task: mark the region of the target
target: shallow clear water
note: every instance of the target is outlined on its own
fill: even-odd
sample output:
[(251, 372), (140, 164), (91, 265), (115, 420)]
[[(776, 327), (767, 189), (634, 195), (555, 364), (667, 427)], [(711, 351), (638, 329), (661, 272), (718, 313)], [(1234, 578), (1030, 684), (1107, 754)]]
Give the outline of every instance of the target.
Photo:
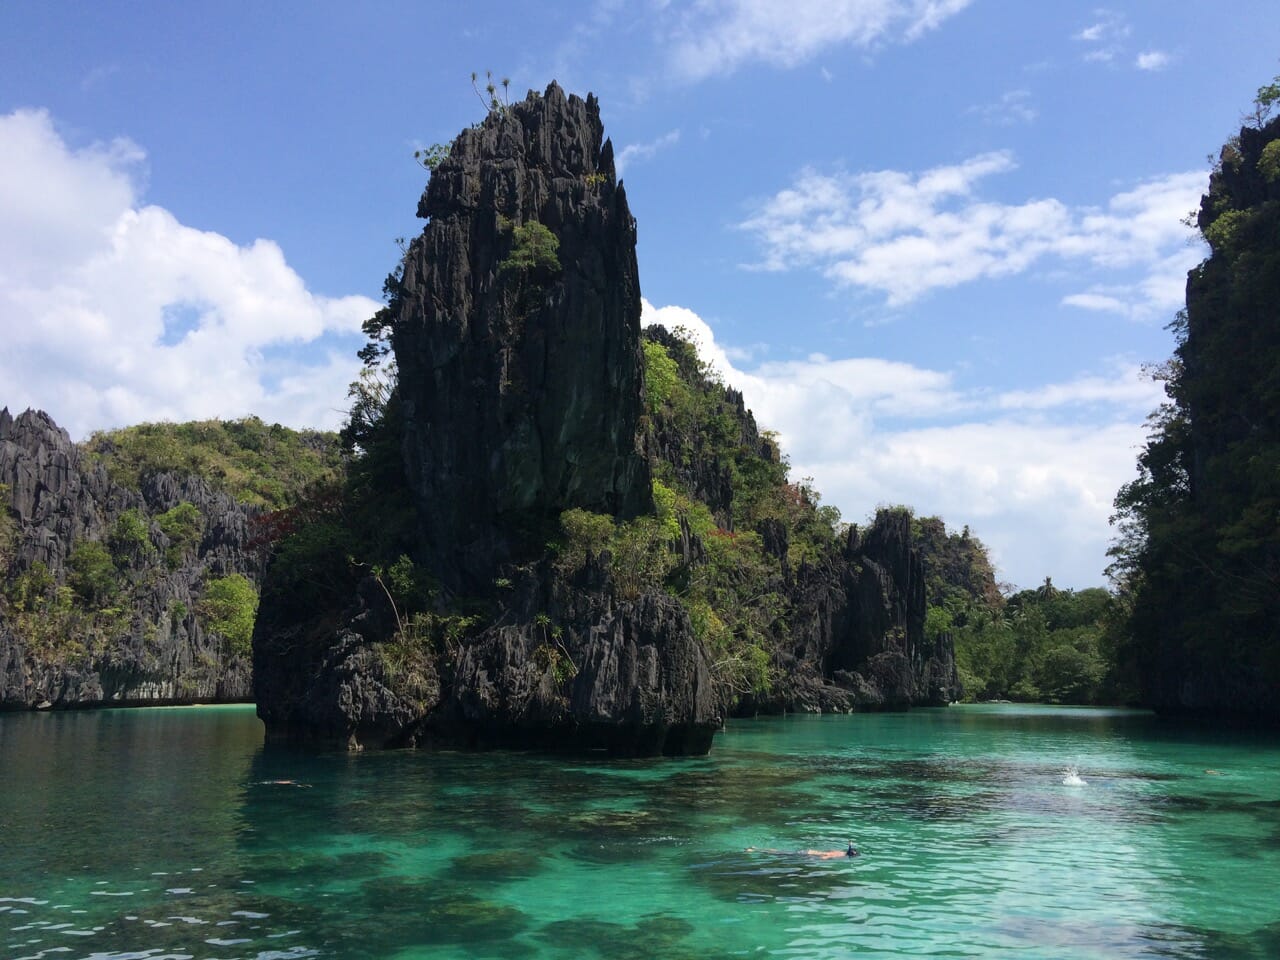
[[(1280, 956), (1280, 739), (1239, 734), (1195, 734), (1134, 713), (1063, 708), (964, 707), (889, 715), (781, 718), (734, 722), (702, 759), (614, 762), (507, 753), (309, 754), (265, 749), (253, 708), (225, 707), (0, 715), (0, 958), (111, 958), (600, 958), (747, 957), (1272, 958)], [(840, 849), (850, 837), (863, 852), (857, 860), (813, 858), (804, 849)]]

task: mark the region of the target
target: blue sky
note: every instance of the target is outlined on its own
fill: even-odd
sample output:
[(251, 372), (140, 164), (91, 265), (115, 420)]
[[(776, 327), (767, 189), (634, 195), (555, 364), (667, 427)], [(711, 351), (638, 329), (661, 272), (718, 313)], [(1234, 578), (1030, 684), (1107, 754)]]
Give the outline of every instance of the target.
[(393, 240), (421, 229), (413, 214), (426, 178), (412, 150), (450, 137), (485, 112), (470, 86), (471, 71), (509, 77), (519, 95), (556, 79), (570, 92), (598, 94), (638, 224), (646, 320), (685, 324), (788, 450), (795, 468), (856, 523), (880, 504), (906, 502), (983, 538), (1010, 583), (1102, 584), (1111, 498), (1131, 474), (1146, 415), (1161, 398), (1139, 365), (1167, 358), (1186, 271), (1204, 252), (1180, 219), (1197, 204), (1210, 164), (1261, 84), (1280, 72), (1280, 23), (1273, 1), (1237, 0), (1227, 9), (1192, 0), (1105, 5), (974, 0), (708, 0), (588, 4), (250, 3), (0, 4), (0, 406), (45, 408), (74, 435), (143, 420), (256, 415), (296, 426), (338, 426), (359, 333), (398, 254)]

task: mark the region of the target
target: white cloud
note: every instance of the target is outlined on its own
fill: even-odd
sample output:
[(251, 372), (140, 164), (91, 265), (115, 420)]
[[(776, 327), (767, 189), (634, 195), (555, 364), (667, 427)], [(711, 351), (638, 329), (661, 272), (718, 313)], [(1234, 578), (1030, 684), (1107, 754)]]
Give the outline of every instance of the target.
[[(352, 354), (361, 322), (379, 306), (366, 297), (328, 298), (311, 293), (275, 243), (263, 239), (242, 247), (222, 235), (182, 225), (167, 209), (140, 203), (144, 153), (127, 139), (75, 150), (61, 140), (47, 112), (23, 110), (0, 117), (0, 163), (7, 175), (0, 182), (0, 323), (7, 347), (0, 359), (1, 405), (42, 407), (78, 438), (92, 429), (147, 420), (242, 416), (251, 413), (296, 426), (337, 426), (357, 364)], [(289, 360), (273, 355), (288, 346)]]
[(1118, 297), (1096, 291), (1094, 292), (1074, 294), (1064, 297), (1061, 302), (1066, 305), (1099, 312), (1110, 312), (1128, 316), (1130, 312), (1129, 302)]
[(1171, 58), (1168, 53), (1156, 50), (1141, 52), (1136, 59), (1135, 66), (1139, 69), (1146, 71), (1160, 71), (1170, 64)]
[(1066, 585), (1081, 587), (1101, 584), (1110, 536), (1108, 521), (1117, 488), (1132, 478), (1145, 415), (1163, 399), (1159, 386), (1144, 378), (1138, 368), (1124, 363), (1062, 383), (994, 395), (958, 389), (952, 374), (874, 358), (828, 358), (816, 355), (801, 361), (765, 363), (748, 370), (736, 368), (708, 324), (689, 309), (644, 303), (642, 323), (686, 328), (728, 383), (741, 390), (761, 426), (777, 430), (793, 465), (793, 476), (812, 476), (825, 501), (840, 508), (848, 520), (859, 522), (881, 504), (907, 502), (923, 514), (940, 514), (954, 529), (967, 524), (991, 549), (1003, 577), (1028, 587), (1049, 576)]
[[(887, 171), (853, 174), (823, 174), (808, 168), (792, 184), (768, 200), (740, 226), (757, 237), (765, 251), (758, 268), (775, 271), (803, 267), (817, 269), (839, 285), (883, 292), (890, 306), (907, 304), (935, 289), (1020, 273), (1049, 258), (1071, 261), (1077, 273), (1082, 263), (1102, 273), (1124, 270), (1144, 274), (1123, 290), (1110, 293), (1131, 316), (1147, 316), (1178, 302), (1182, 288), (1173, 280), (1196, 262), (1199, 250), (1185, 245), (1190, 232), (1179, 220), (1198, 202), (1206, 180), (1202, 172), (1175, 174), (1149, 181), (1112, 197), (1104, 208), (1073, 208), (1056, 199), (1033, 199), (1011, 205), (976, 196), (981, 180), (1016, 167), (1010, 152), (980, 154), (959, 164), (931, 169), (919, 174)], [(1067, 298), (1066, 303), (1098, 309), (1098, 300), (1080, 301), (1078, 295), (1102, 293), (1092, 289)]]
[[(1127, 60), (1128, 40), (1132, 33), (1132, 29), (1124, 15), (1116, 11), (1098, 8), (1095, 12), (1096, 21), (1073, 35), (1073, 39), (1084, 44), (1083, 58), (1089, 62), (1110, 64), (1119, 61), (1123, 55)], [(1138, 53), (1133, 60), (1133, 67), (1145, 71), (1158, 71), (1167, 67), (1172, 61), (1171, 55), (1164, 51), (1153, 49)]]
[(1087, 45), (1083, 59), (1093, 62), (1111, 62), (1119, 55), (1123, 47), (1123, 41), (1131, 34), (1131, 29), (1122, 13), (1106, 9), (1099, 9), (1094, 12), (1097, 19), (1074, 35), (1074, 39)]
[(650, 142), (624, 146), (615, 156), (615, 167), (617, 175), (621, 176), (626, 168), (633, 162), (646, 160), (651, 158), (659, 151), (678, 143), (680, 136), (680, 129), (674, 129)]
[(1008, 126), (1020, 123), (1029, 123), (1039, 115), (1032, 103), (1030, 91), (1023, 89), (1006, 92), (995, 102), (969, 108), (967, 113), (979, 116), (987, 123), (995, 125)]
[(969, 6), (970, 0), (794, 0), (783, 5), (772, 0), (702, 0), (685, 13), (668, 40), (673, 72), (690, 81), (729, 73), (751, 62), (762, 62), (785, 68), (797, 66), (827, 49), (848, 46), (867, 49), (889, 41), (911, 42)]
[(1126, 412), (1136, 415), (1139, 421), (1166, 399), (1162, 386), (1144, 375), (1140, 366), (1132, 364), (1117, 364), (1105, 375), (1086, 375), (1064, 383), (1044, 385), (1032, 390), (1007, 391), (998, 395), (994, 404), (1001, 410), (1033, 411), (1060, 410), (1074, 407), (1095, 406), (1108, 407), (1117, 412)]

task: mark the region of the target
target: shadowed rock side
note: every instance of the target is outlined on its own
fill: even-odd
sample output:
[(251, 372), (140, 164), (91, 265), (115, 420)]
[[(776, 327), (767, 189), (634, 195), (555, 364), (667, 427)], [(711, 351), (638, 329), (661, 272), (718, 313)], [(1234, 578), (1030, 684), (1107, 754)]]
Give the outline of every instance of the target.
[(1259, 126), (1246, 125), (1223, 148), (1196, 218), (1211, 255), (1188, 274), (1185, 312), (1171, 325), (1179, 344), (1166, 370), (1167, 404), (1150, 417), (1151, 433), (1138, 459), (1139, 479), (1121, 489), (1117, 500), (1123, 532), (1113, 554), (1132, 594), (1131, 639), (1122, 651), (1145, 704), (1172, 716), (1280, 727), (1280, 440), (1280, 122), (1277, 117)]
[[(0, 573), (4, 573), (4, 593), (0, 597), (0, 708), (62, 707), (113, 704), (246, 700), (252, 692), (248, 656), (231, 652), (225, 640), (207, 630), (195, 612), (208, 579), (239, 572), (255, 582), (259, 576), (258, 552), (248, 549), (251, 510), (197, 478), (163, 473), (148, 477), (137, 492), (111, 483), (103, 466), (88, 459), (46, 413), (27, 410), (15, 419), (3, 408), (0, 421), (0, 510), (7, 514), (0, 544)], [(175, 543), (154, 520), (185, 502), (196, 509), (190, 542)], [(122, 539), (118, 522), (125, 513), (139, 520), (133, 540)]]
[(264, 593), (264, 615), (255, 634), (254, 678), (259, 710), (271, 741), (347, 747), (532, 747), (573, 752), (600, 749), (619, 756), (706, 754), (720, 719), (707, 659), (679, 602), (659, 592), (628, 599), (619, 596), (598, 557), (567, 581), (545, 562), (515, 571), (510, 596), (487, 624), (463, 637), (420, 643), (397, 637), (396, 613), (374, 579), (362, 580), (349, 607), (316, 620), (280, 622)]
[[(636, 230), (622, 186), (616, 183), (611, 143), (604, 141), (596, 98), (569, 97), (553, 83), (544, 94), (490, 113), (483, 125), (461, 132), (448, 156), (434, 172), (417, 212), (430, 222), (407, 252), (393, 336), (405, 422), (404, 438), (409, 478), (421, 518), (423, 555), (443, 582), (466, 590), (485, 585), (497, 564), (520, 556), (522, 535), (550, 526), (570, 506), (628, 518), (652, 509), (648, 470), (637, 436), (641, 410), (640, 293), (635, 253)], [(541, 224), (559, 241), (555, 260), (522, 267), (511, 265), (523, 231)]]
[(842, 712), (947, 705), (962, 695), (953, 648), (947, 636), (931, 643), (924, 636), (924, 571), (922, 559), (910, 539), (910, 517), (905, 512), (881, 511), (866, 532), (850, 527), (839, 552), (814, 565), (805, 564), (789, 578), (785, 589), (793, 607), (780, 649), (777, 677), (768, 692), (745, 695), (733, 711), (738, 714), (797, 712)]

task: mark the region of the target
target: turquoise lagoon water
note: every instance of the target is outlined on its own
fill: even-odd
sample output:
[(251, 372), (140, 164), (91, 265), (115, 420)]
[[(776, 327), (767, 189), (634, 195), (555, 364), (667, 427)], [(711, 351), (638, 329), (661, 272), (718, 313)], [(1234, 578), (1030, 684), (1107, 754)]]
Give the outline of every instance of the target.
[[(883, 715), (772, 718), (732, 723), (706, 759), (616, 762), (515, 753), (312, 754), (266, 749), (252, 707), (182, 708), (0, 716), (0, 958), (131, 958), (614, 958), (741, 957), (1280, 958), (1280, 739), (1188, 732), (1134, 712), (986, 705)], [(857, 860), (821, 860), (802, 851), (841, 848), (850, 837), (863, 852)]]

